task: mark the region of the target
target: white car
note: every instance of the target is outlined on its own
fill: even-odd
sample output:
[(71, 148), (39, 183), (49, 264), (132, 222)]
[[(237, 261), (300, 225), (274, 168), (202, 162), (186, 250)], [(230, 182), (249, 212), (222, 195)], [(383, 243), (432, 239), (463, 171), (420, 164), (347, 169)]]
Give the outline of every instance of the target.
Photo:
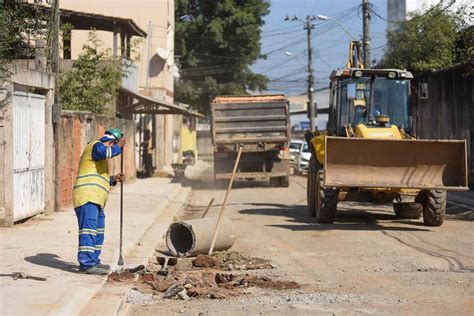
[(295, 161), (296, 155), (300, 152), (301, 148), (305, 143), (305, 141), (299, 140), (291, 140), (289, 147), (289, 149), (290, 161), (293, 166), (295, 166)]
[(307, 143), (304, 143), (301, 147), (295, 158), (295, 172), (298, 174), (308, 173), (309, 164), (309, 161), (311, 157), (311, 153), (309, 147)]

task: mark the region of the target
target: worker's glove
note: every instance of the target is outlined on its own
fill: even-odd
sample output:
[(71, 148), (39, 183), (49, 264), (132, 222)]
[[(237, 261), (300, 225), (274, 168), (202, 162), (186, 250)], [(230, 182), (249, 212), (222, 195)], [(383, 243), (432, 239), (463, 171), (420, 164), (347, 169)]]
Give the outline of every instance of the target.
[(117, 143), (118, 146), (122, 148), (125, 146), (126, 142), (126, 138), (124, 137), (122, 137)]
[(117, 175), (113, 176), (113, 182), (124, 182), (125, 180), (125, 174), (123, 173), (118, 173)]

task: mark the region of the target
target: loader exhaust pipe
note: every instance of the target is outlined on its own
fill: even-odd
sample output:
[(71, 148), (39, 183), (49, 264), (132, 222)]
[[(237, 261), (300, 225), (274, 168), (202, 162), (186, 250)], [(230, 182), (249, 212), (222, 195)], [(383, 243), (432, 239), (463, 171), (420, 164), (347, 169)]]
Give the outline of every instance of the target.
[(325, 158), (325, 174), (324, 185), (332, 187), (398, 188), (457, 190), (468, 190), (467, 171), (467, 153), (465, 140), (406, 140), (326, 137)]

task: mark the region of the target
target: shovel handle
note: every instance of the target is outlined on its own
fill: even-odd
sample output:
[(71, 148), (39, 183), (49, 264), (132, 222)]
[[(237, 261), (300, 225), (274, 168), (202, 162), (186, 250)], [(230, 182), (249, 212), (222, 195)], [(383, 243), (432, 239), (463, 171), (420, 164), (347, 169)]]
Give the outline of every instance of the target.
[(210, 249), (208, 255), (211, 256), (213, 252), (218, 233), (221, 223), (226, 205), (227, 203), (228, 197), (232, 187), (235, 175), (236, 174), (240, 159), (243, 147), (241, 146), (240, 146), (234, 166), (231, 178), (228, 185), (224, 200), (220, 211), (213, 238)]
[[(123, 234), (123, 181), (121, 181), (120, 184), (120, 235), (119, 252), (118, 266), (124, 266), (124, 262), (122, 254)], [(120, 173), (123, 173), (123, 166), (124, 162), (123, 153), (123, 148), (120, 157)]]
[(214, 201), (214, 198), (212, 198), (209, 203), (201, 218), (204, 218), (207, 214), (211, 207)]

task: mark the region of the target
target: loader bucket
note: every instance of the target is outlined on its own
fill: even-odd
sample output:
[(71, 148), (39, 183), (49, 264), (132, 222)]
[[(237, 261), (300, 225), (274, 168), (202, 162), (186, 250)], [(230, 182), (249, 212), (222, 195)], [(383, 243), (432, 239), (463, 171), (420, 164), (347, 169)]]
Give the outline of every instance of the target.
[(325, 174), (324, 185), (335, 187), (398, 188), (429, 189), (458, 190), (468, 190), (467, 177), (467, 165), (466, 142), (462, 140), (405, 140), (326, 137), (325, 158)]

